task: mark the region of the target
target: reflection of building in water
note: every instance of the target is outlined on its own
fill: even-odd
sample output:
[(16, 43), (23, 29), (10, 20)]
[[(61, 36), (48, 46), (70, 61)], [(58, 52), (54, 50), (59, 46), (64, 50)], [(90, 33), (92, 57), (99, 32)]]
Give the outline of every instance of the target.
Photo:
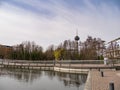
[(106, 46), (107, 48), (106, 49), (105, 56), (110, 59), (120, 59), (120, 37), (116, 39), (109, 42)]

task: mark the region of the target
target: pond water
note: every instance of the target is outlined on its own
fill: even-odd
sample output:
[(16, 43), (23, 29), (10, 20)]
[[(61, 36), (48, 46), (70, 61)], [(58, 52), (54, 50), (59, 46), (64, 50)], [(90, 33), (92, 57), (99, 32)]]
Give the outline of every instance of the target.
[(84, 88), (87, 76), (86, 74), (75, 74), (65, 73), (50, 71), (31, 70), (27, 70), (13, 69), (7, 69), (3, 68), (5, 69), (0, 69), (0, 90), (84, 90)]

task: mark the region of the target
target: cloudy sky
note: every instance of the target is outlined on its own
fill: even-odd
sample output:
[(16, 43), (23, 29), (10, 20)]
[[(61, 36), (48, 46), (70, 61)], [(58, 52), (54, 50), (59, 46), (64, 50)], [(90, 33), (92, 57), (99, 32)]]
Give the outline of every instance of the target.
[(0, 0), (0, 44), (11, 45), (19, 44), (23, 41), (34, 41), (39, 45), (43, 46), (45, 48), (50, 45), (53, 44), (57, 45), (58, 44), (63, 41), (68, 39), (73, 40), (76, 33), (76, 29), (78, 29), (78, 35), (80, 36), (80, 40), (83, 41), (87, 38), (88, 35), (95, 37), (99, 37), (104, 40), (109, 41), (116, 38), (120, 37), (120, 0)]

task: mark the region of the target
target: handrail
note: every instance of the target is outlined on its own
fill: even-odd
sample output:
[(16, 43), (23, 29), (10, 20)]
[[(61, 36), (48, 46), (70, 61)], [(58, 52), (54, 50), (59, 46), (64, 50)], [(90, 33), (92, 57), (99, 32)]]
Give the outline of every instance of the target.
[[(20, 60), (5, 60), (1, 59), (0, 62), (4, 62), (17, 63), (36, 63), (45, 64), (43, 63), (49, 64), (53, 64), (55, 62), (56, 63), (69, 64), (69, 63), (74, 64), (103, 64), (104, 62), (104, 60), (66, 60), (54, 61), (56, 60), (48, 61), (43, 60), (45, 61), (34, 61)], [(107, 62), (109, 62), (113, 61), (115, 64), (120, 63), (120, 60), (116, 59), (117, 60), (107, 60)]]
[(85, 68), (89, 69), (94, 68), (113, 68), (118, 65), (119, 67), (120, 65), (120, 60), (109, 60), (105, 61), (108, 63), (104, 64), (104, 60), (68, 60), (62, 61), (64, 60), (58, 61), (53, 60), (55, 61), (30, 61), (22, 60), (24, 61), (16, 60), (0, 60), (0, 65), (3, 66), (1, 65), (6, 66), (4, 65), (9, 66), (19, 66), (23, 67), (21, 66), (26, 67), (48, 67), (46, 66), (51, 67), (57, 67), (62, 68), (60, 67), (71, 68)]

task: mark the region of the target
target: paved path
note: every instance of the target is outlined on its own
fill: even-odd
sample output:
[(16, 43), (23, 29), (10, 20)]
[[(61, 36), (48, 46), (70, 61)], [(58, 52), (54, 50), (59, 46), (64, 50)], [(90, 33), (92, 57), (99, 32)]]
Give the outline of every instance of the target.
[(91, 87), (92, 85), (91, 90), (110, 90), (109, 87), (109, 83), (112, 82), (113, 82), (115, 86), (115, 90), (120, 90), (120, 71), (105, 70), (103, 71), (104, 73), (104, 77), (101, 77), (101, 76), (100, 72), (96, 70), (92, 70), (90, 74), (91, 74)]

